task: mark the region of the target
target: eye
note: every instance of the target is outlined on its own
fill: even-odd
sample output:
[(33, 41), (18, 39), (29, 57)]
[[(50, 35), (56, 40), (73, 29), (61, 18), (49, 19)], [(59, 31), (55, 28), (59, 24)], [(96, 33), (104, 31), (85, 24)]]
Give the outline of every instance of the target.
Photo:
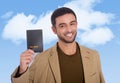
[(60, 25), (61, 28), (65, 26), (64, 25)]
[(75, 25), (77, 23), (72, 23), (69, 25)]
[(70, 25), (76, 25), (76, 22), (71, 22)]
[(62, 28), (66, 27), (66, 25), (64, 24), (60, 24), (59, 27)]
[(72, 25), (74, 25), (74, 23), (69, 24)]

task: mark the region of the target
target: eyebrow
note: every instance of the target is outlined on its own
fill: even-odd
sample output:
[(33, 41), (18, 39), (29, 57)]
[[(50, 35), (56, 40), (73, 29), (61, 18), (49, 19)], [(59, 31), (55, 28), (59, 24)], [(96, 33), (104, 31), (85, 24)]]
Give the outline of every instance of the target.
[[(60, 23), (59, 26), (62, 25), (67, 24), (65, 23)], [(77, 22), (78, 21), (74, 20), (69, 23)]]
[(59, 26), (62, 25), (67, 24), (65, 23), (60, 23)]
[(71, 23), (74, 22), (78, 22), (75, 20), (73, 21), (69, 22)]

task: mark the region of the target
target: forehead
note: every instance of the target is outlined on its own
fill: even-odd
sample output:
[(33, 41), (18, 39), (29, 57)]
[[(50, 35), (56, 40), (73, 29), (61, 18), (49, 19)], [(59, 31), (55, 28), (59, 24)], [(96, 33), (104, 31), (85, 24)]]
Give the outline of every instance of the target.
[(76, 19), (74, 15), (70, 13), (71, 14), (65, 14), (56, 18), (55, 21), (56, 19), (56, 24), (59, 23), (64, 23), (69, 22), (77, 20)]

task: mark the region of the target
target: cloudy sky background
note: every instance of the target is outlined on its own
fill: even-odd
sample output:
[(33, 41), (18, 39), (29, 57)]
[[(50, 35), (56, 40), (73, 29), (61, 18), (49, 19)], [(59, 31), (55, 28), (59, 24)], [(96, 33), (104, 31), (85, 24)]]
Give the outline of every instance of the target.
[(120, 59), (120, 50), (120, 14), (119, 5), (120, 1), (118, 0), (110, 0), (112, 1), (106, 0), (63, 0), (59, 1), (55, 0), (50, 1), (46, 0), (42, 1), (38, 0), (33, 1), (25, 0), (27, 1), (21, 0), (17, 1), (11, 0), (13, 1), (3, 0), (5, 1), (0, 1), (0, 11), (1, 9), (0, 16), (0, 44), (1, 48), (0, 55), (1, 56), (0, 61), (1, 69), (0, 74), (1, 82), (4, 83), (11, 83), (10, 80), (10, 75), (19, 64), (19, 57), (20, 53), (26, 50), (26, 30), (33, 29), (41, 29), (43, 30), (43, 34), (44, 50), (45, 50), (53, 45), (57, 42), (57, 38), (55, 34), (52, 32), (51, 27), (50, 18), (51, 14), (54, 10), (55, 9), (62, 6), (69, 7), (74, 10), (77, 16), (78, 20), (78, 32), (77, 36), (76, 41), (78, 41), (80, 44), (99, 51), (100, 56), (101, 60), (101, 64), (106, 83), (118, 83), (120, 82), (119, 78), (120, 72), (120, 65), (119, 67)]

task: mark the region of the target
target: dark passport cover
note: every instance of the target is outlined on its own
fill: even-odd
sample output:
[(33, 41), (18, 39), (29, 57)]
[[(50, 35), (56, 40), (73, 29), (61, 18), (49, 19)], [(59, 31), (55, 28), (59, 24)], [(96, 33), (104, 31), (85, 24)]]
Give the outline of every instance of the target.
[(35, 52), (42, 52), (43, 50), (43, 41), (42, 30), (27, 30), (27, 49), (31, 49)]

